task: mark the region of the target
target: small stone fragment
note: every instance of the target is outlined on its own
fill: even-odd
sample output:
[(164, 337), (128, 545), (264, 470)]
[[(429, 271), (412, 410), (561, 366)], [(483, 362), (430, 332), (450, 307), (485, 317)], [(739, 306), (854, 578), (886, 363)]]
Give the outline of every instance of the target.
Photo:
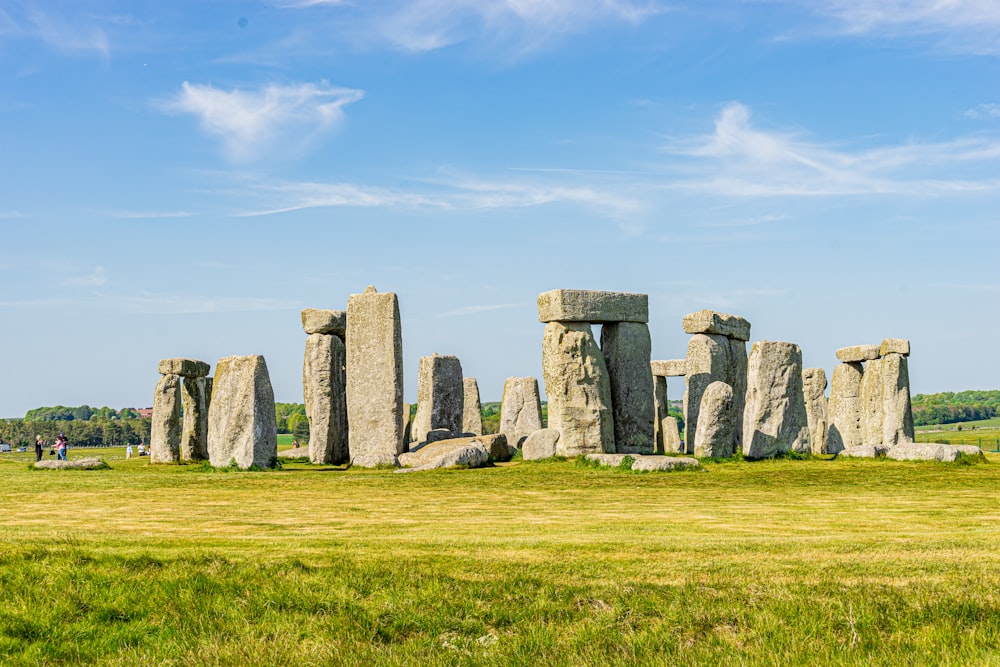
[(541, 293), (538, 298), (539, 321), (545, 323), (556, 321), (564, 322), (604, 323), (609, 322), (648, 322), (648, 296), (644, 294), (600, 291), (559, 289)]
[(346, 334), (346, 325), (347, 315), (346, 311), (313, 309), (309, 308), (301, 311), (301, 319), (303, 328), (306, 334), (314, 334), (335, 335), (343, 341)]
[(857, 345), (841, 348), (836, 351), (836, 356), (839, 361), (846, 363), (854, 363), (875, 360), (880, 357), (880, 345)]
[(721, 313), (706, 309), (685, 315), (682, 322), (683, 330), (689, 334), (715, 334), (746, 342), (750, 339), (750, 323), (742, 317)]
[(522, 459), (526, 461), (546, 459), (556, 456), (557, 450), (557, 444), (560, 437), (560, 432), (556, 429), (549, 428), (537, 430), (530, 434), (521, 444)]

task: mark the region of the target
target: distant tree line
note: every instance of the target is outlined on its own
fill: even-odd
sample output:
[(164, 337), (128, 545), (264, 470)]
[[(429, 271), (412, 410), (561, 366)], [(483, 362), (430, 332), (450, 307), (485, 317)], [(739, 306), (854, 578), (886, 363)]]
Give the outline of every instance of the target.
[(41, 435), (48, 445), (53, 444), (58, 433), (64, 433), (72, 446), (98, 447), (103, 446), (124, 446), (129, 443), (149, 442), (150, 428), (150, 419), (108, 419), (31, 421), (24, 419), (14, 419), (0, 420), (0, 441), (17, 446), (33, 446), (37, 435)]
[(925, 395), (921, 394), (913, 396), (911, 401), (914, 421), (914, 425), (923, 425), (946, 424), (995, 418), (1000, 414), (1000, 391), (969, 390), (960, 392), (945, 392)]

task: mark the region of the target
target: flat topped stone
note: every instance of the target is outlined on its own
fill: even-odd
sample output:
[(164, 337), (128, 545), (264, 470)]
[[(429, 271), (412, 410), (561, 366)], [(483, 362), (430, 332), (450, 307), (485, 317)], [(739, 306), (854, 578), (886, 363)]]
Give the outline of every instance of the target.
[(683, 377), (687, 375), (686, 359), (674, 359), (670, 360), (654, 360), (650, 362), (652, 375), (658, 377)]
[(346, 311), (326, 310), (309, 308), (301, 311), (301, 319), (303, 328), (306, 334), (315, 334), (334, 335), (343, 339), (346, 332), (346, 323), (347, 315)]
[(879, 351), (880, 356), (885, 356), (888, 354), (893, 353), (900, 354), (904, 356), (909, 356), (910, 352), (910, 341), (907, 339), (887, 338), (882, 341)]
[(49, 460), (37, 461), (33, 466), (38, 469), (82, 469), (86, 470), (101, 469), (109, 467), (104, 461), (98, 458), (84, 458), (75, 460)]
[(741, 317), (705, 309), (697, 312), (685, 315), (682, 322), (683, 330), (689, 334), (716, 334), (743, 341), (750, 341), (750, 322)]
[(870, 361), (880, 358), (880, 346), (875, 344), (870, 345), (860, 345), (844, 347), (836, 351), (836, 356), (839, 361), (846, 363), (852, 363)]
[(210, 366), (207, 362), (184, 358), (161, 359), (157, 368), (160, 375), (176, 375), (195, 378), (207, 376), (210, 370)]
[(426, 444), (407, 453), (400, 454), (398, 458), (400, 465), (406, 466), (406, 470), (396, 470), (402, 472), (448, 468), (459, 466), (471, 468), (481, 467), (489, 461), (490, 451), (480, 438), (459, 438), (438, 441)]
[(586, 322), (593, 323), (616, 322), (629, 322), (648, 323), (648, 298), (647, 294), (600, 291), (557, 289), (541, 293), (538, 298), (539, 321), (544, 323), (553, 322)]
[(643, 472), (662, 471), (689, 468), (700, 468), (700, 462), (694, 457), (681, 457), (650, 455), (608, 454), (587, 454), (585, 458), (602, 466), (613, 467), (620, 467), (627, 457), (633, 460), (630, 470)]

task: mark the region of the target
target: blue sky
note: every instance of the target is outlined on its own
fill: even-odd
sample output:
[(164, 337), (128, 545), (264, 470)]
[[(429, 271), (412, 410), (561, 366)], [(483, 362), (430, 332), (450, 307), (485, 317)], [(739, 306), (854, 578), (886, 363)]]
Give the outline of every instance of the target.
[[(1000, 5), (994, 0), (787, 0), (680, 2), (652, 0), (441, 0), (220, 2), (9, 2), (0, 11), (0, 416), (18, 416), (39, 404), (148, 406), (160, 357), (265, 354), (278, 401), (301, 401), (302, 307), (339, 308), (369, 284), (400, 294), (407, 398), (415, 401), (417, 358), (434, 352), (459, 355), (467, 375), (478, 376), (484, 400), (498, 400), (507, 375), (540, 375), (541, 326), (534, 303), (539, 292), (558, 287), (648, 292), (654, 358), (683, 357), (687, 338), (679, 326), (684, 313), (707, 307), (743, 315), (753, 323), (752, 338), (800, 343), (806, 365), (833, 369), (837, 347), (909, 336), (913, 392), (997, 388), (1000, 358), (973, 341), (1000, 329), (1000, 213)], [(671, 398), (680, 398), (683, 384), (671, 382)]]

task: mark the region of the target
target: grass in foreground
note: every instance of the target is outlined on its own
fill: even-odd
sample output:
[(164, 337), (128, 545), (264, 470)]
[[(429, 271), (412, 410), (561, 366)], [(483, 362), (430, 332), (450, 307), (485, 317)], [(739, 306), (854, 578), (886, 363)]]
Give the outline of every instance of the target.
[(145, 459), (121, 460), (107, 452), (113, 471), (30, 471), (15, 457), (0, 459), (3, 531), (0, 535), (0, 664), (11, 665), (90, 663), (110, 665), (529, 664), (985, 664), (1000, 663), (1000, 573), (995, 549), (1000, 540), (999, 466), (921, 463), (821, 460), (712, 464), (701, 474), (628, 474), (566, 462), (522, 463), (487, 469), (404, 475), (288, 464), (279, 472), (218, 475), (193, 466), (149, 466)]

